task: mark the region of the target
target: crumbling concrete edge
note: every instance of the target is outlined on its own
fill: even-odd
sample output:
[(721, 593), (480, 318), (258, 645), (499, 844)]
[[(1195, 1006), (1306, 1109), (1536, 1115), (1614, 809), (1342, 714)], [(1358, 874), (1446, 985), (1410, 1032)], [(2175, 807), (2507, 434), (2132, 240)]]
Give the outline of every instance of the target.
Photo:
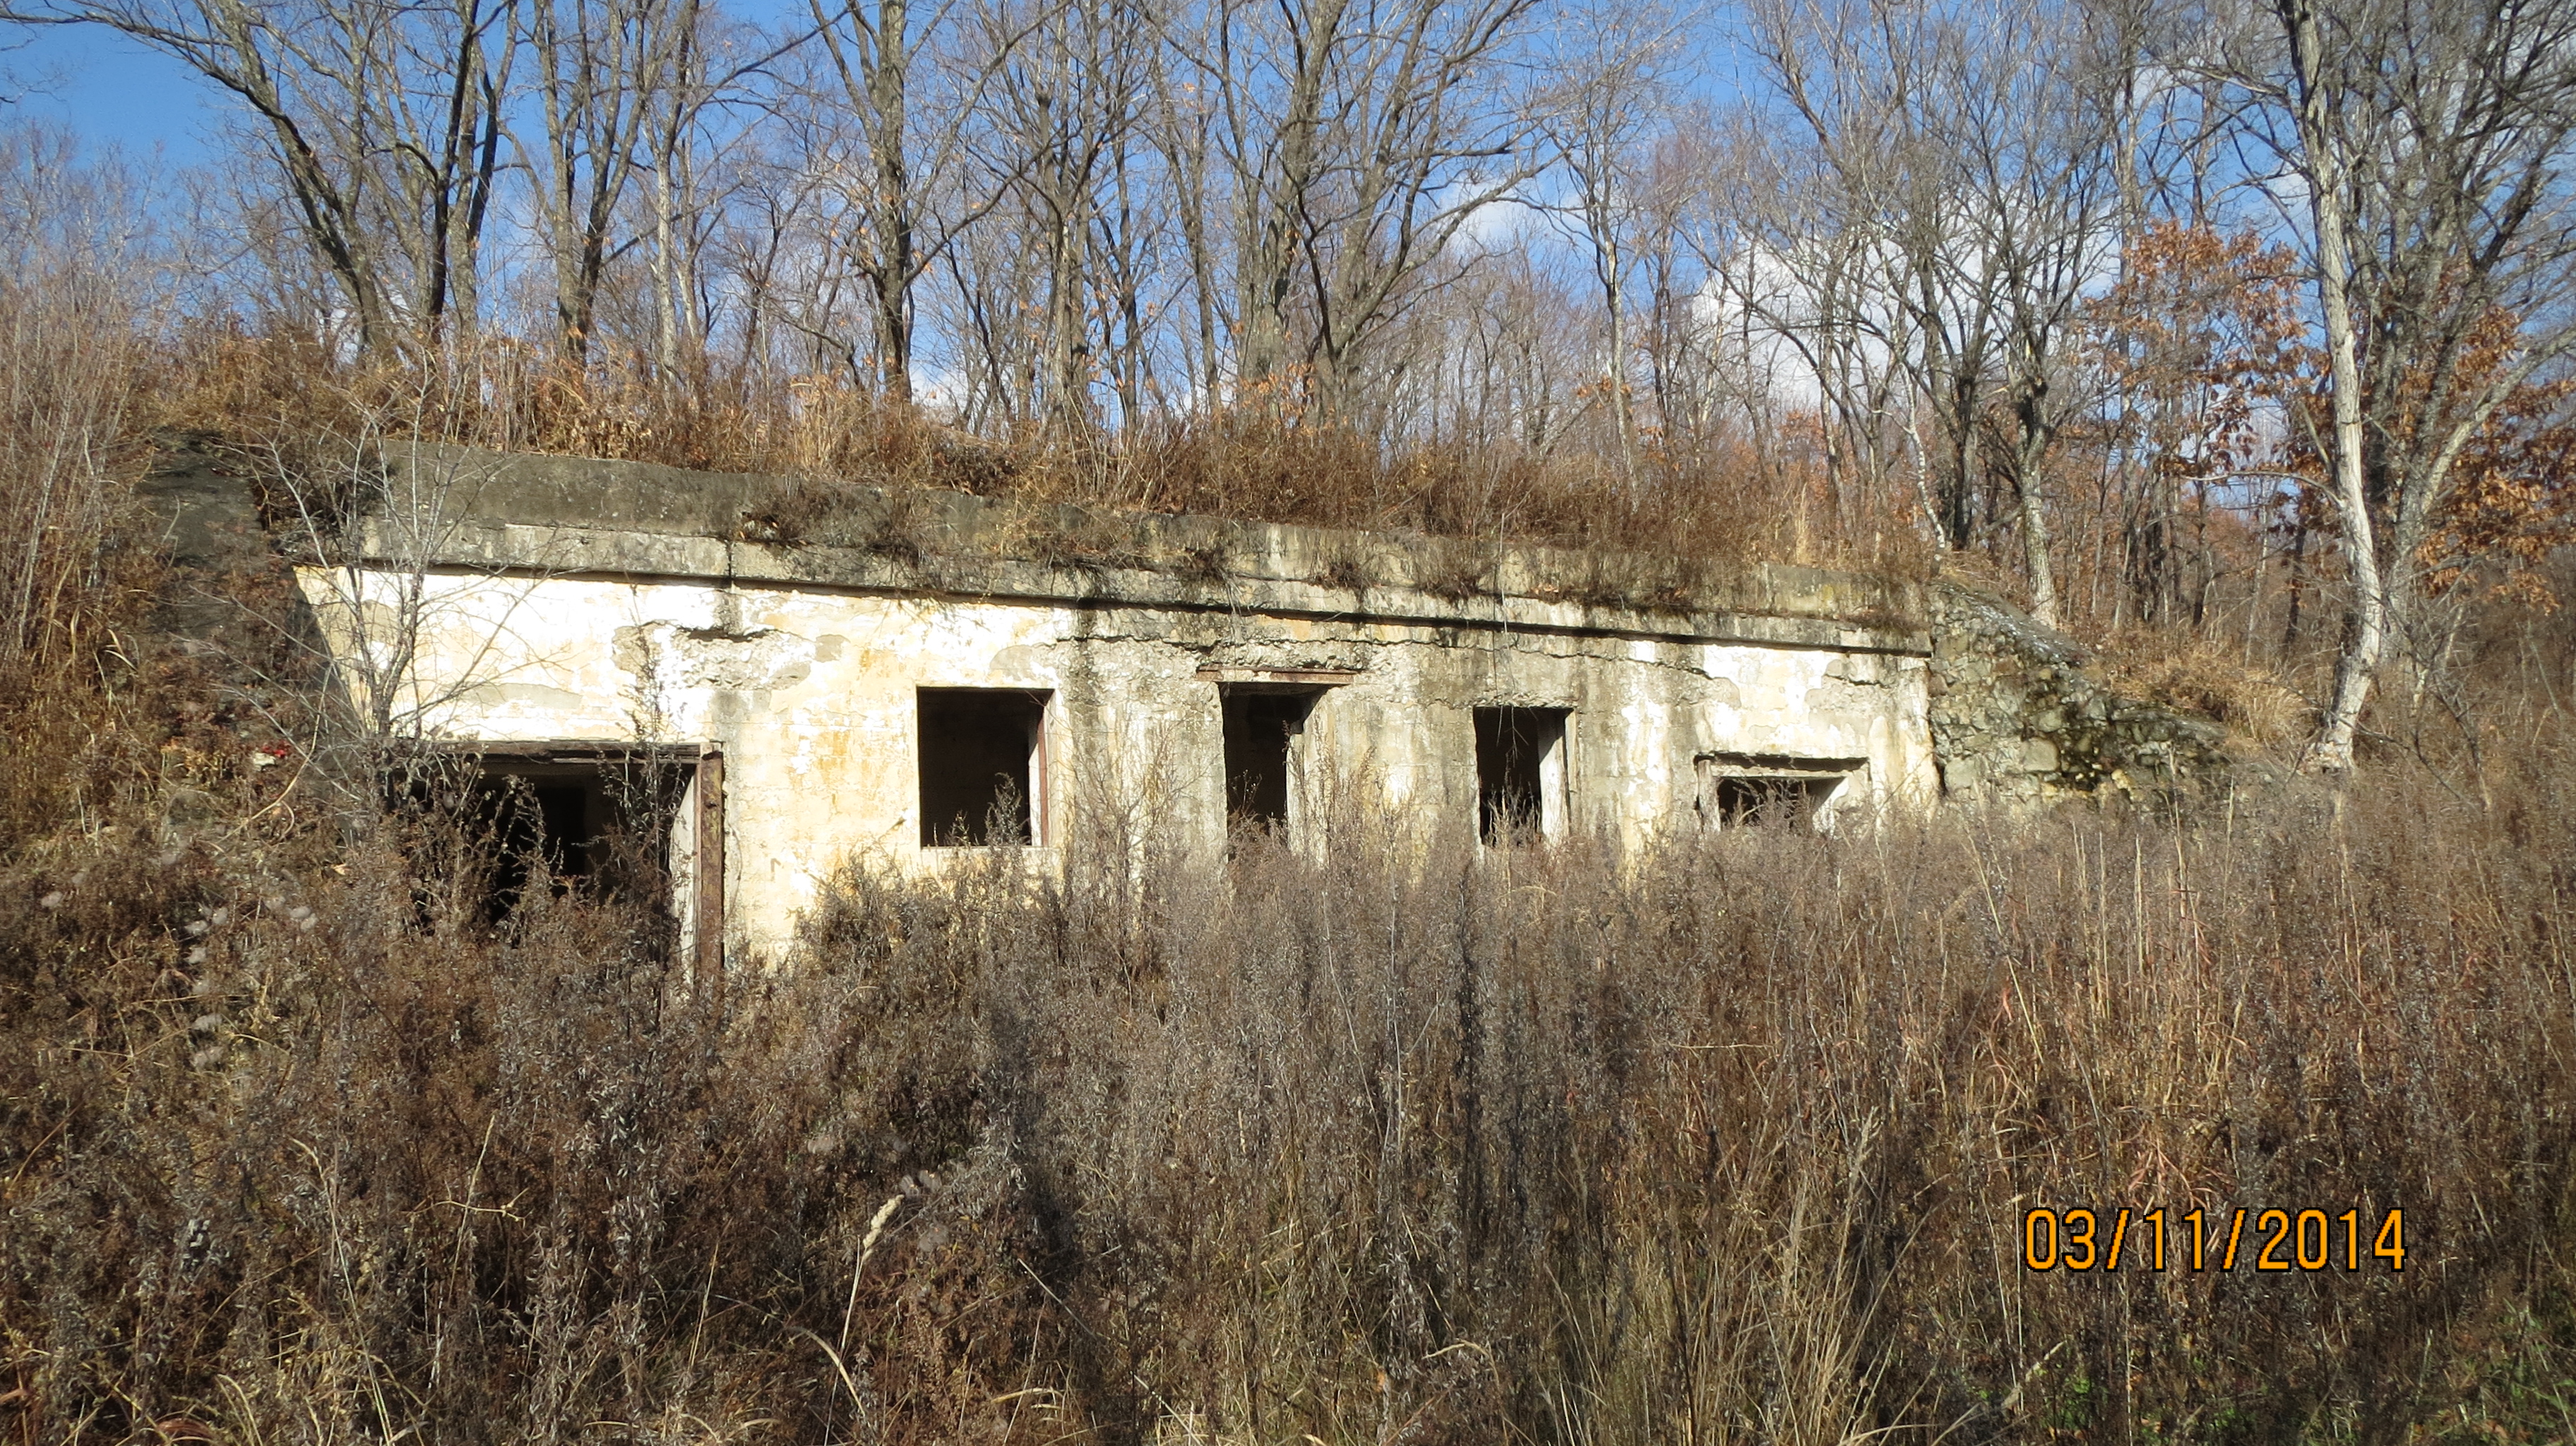
[(2058, 798), (2115, 794), (2164, 804), (2230, 782), (2236, 770), (2223, 726), (2116, 693), (2085, 672), (2086, 652), (2075, 640), (2041, 626), (1991, 591), (1945, 578), (1929, 587), (1933, 623), (1929, 723), (1945, 799), (2022, 808)]

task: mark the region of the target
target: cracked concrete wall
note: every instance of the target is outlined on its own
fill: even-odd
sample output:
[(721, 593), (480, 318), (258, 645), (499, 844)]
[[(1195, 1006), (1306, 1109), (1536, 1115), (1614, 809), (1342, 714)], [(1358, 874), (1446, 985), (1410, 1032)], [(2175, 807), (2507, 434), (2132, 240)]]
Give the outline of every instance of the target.
[[(928, 686), (1046, 690), (1048, 845), (1071, 836), (1076, 808), (1107, 807), (1209, 844), (1223, 836), (1220, 690), (1200, 670), (1347, 670), (1353, 679), (1320, 695), (1303, 745), (1310, 786), (1359, 786), (1424, 826), (1474, 827), (1477, 783), (1472, 708), (1500, 704), (1568, 709), (1569, 826), (1634, 849), (1665, 830), (1702, 826), (1698, 758), (1716, 752), (1868, 760), (1835, 808), (1920, 803), (1933, 793), (1924, 659), (1913, 656), (1127, 607), (1050, 606), (715, 584), (451, 574), (411, 578), (389, 571), (358, 575), (366, 616), (407, 606), (417, 619), (415, 661), (401, 702), (433, 736), (471, 741), (610, 740), (713, 743), (727, 756), (728, 921), (733, 957), (774, 956), (830, 871), (854, 855), (931, 868), (954, 851), (920, 848), (915, 691)], [(344, 653), (365, 646), (349, 625), (347, 574), (306, 569), (307, 594)]]
[[(960, 851), (921, 848), (917, 690), (937, 686), (1045, 691), (1042, 859), (1076, 834), (1077, 814), (1097, 809), (1214, 847), (1225, 829), (1220, 675), (1348, 676), (1319, 695), (1298, 748), (1309, 797), (1341, 788), (1422, 828), (1474, 829), (1478, 803), (1473, 709), (1502, 704), (1567, 710), (1564, 828), (1633, 850), (1668, 832), (1710, 826), (1709, 762), (1849, 761), (1829, 816), (1927, 805), (1937, 794), (1920, 589), (1894, 580), (1772, 566), (1687, 574), (1643, 560), (1518, 548), (1428, 547), (1361, 533), (1033, 508), (947, 494), (896, 497), (852, 489), (843, 510), (910, 518), (903, 548), (863, 525), (842, 541), (759, 540), (745, 526), (765, 482), (611, 464), (427, 449), (390, 461), (382, 497), (298, 575), (353, 689), (384, 688), (390, 714), (454, 741), (710, 744), (724, 754), (728, 958), (776, 957), (825, 879), (853, 856), (934, 870)], [(1622, 594), (1601, 580), (1634, 575), (1656, 586)]]

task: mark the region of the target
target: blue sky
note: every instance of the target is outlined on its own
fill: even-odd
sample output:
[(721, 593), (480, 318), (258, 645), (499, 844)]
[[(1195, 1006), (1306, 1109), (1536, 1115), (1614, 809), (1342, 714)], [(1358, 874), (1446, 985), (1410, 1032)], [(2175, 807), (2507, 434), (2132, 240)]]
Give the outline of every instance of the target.
[(11, 113), (64, 126), (94, 143), (113, 143), (139, 159), (159, 152), (172, 163), (191, 164), (208, 158), (213, 129), (227, 109), (214, 91), (179, 64), (98, 26), (47, 26), (0, 30), (9, 41), (24, 41), (0, 56)]
[[(158, 152), (174, 165), (196, 164), (214, 157), (214, 127), (237, 113), (230, 98), (172, 60), (98, 25), (0, 27), (0, 95), (9, 102), (1, 111), (60, 124), (93, 142), (116, 144), (140, 159)], [(726, 13), (765, 24), (803, 12), (803, 5), (786, 0), (751, 0), (726, 6)]]

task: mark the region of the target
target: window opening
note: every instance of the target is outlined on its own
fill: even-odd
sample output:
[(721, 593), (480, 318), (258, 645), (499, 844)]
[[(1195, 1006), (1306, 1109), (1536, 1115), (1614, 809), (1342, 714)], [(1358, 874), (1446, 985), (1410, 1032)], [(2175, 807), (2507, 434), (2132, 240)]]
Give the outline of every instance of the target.
[(1020, 690), (924, 688), (918, 694), (921, 844), (928, 848), (1040, 843), (1039, 820), (1043, 820), (1043, 725), (1047, 693)]
[(1819, 809), (1835, 792), (1840, 780), (1794, 777), (1728, 776), (1717, 781), (1716, 802), (1721, 828), (1780, 825), (1812, 829)]
[(1512, 707), (1475, 708), (1479, 834), (1489, 844), (1508, 842), (1516, 836), (1558, 837), (1563, 831), (1565, 806), (1564, 750), (1567, 710)]
[(1866, 766), (1866, 759), (1828, 759), (1770, 755), (1706, 754), (1697, 760), (1701, 778), (1697, 805), (1703, 827), (1728, 828), (1779, 826), (1811, 831), (1829, 825), (1828, 808), (1847, 782)]
[(1285, 829), (1289, 826), (1295, 790), (1296, 746), (1318, 694), (1317, 690), (1226, 684), (1220, 691), (1228, 827), (1251, 826)]

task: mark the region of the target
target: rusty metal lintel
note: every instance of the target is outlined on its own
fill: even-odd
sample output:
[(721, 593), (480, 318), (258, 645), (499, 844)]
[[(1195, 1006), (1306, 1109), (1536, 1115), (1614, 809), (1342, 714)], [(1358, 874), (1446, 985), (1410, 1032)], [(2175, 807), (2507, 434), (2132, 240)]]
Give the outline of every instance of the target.
[(697, 743), (657, 744), (610, 740), (557, 739), (549, 740), (453, 739), (436, 741), (440, 752), (519, 762), (601, 763), (627, 761), (653, 761), (692, 764), (713, 750), (713, 745)]

